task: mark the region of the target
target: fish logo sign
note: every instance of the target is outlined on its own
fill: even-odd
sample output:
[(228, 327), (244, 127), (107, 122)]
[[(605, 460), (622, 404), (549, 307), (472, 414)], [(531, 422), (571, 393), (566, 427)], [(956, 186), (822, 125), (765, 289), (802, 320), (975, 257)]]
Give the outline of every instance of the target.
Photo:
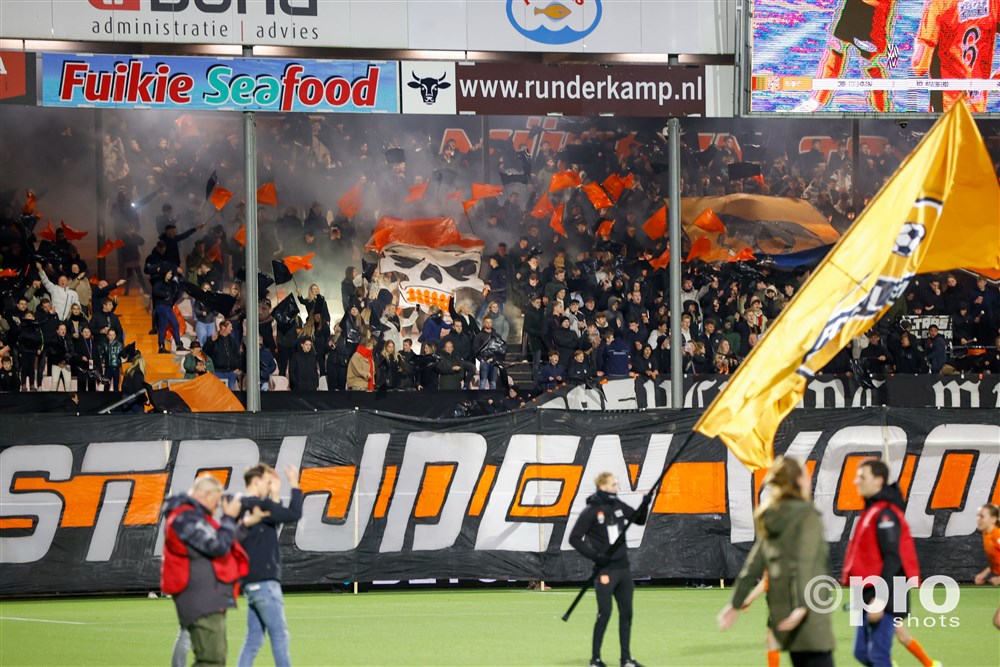
[(416, 89), (420, 89), (421, 97), (424, 103), (428, 105), (433, 105), (437, 99), (439, 90), (450, 88), (452, 84), (446, 81), (447, 72), (439, 78), (431, 77), (420, 78), (414, 71), (412, 74), (413, 81), (408, 82), (408, 87)]
[[(508, 19), (517, 32), (529, 39), (538, 43), (554, 45), (568, 44), (584, 39), (596, 29), (603, 16), (602, 0), (507, 0), (506, 10)], [(520, 7), (523, 1), (523, 16)]]

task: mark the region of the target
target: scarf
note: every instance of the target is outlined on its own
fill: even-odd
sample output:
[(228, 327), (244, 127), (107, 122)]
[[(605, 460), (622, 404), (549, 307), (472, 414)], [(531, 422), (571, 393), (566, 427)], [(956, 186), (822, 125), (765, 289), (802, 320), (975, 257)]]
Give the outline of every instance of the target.
[(368, 391), (374, 391), (375, 371), (374, 367), (373, 354), (372, 350), (363, 345), (359, 345), (356, 352), (368, 361), (369, 368), (368, 387)]

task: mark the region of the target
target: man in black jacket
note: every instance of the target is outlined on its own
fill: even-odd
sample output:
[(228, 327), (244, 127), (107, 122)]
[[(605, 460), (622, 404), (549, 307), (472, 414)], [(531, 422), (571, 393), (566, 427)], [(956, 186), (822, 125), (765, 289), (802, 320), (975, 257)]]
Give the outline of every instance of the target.
[(226, 381), (231, 390), (236, 390), (238, 385), (237, 371), (240, 367), (241, 361), (238, 344), (232, 335), (233, 325), (231, 321), (224, 320), (219, 326), (217, 331), (207, 340), (203, 348), (203, 352), (212, 358), (215, 370), (215, 375), (220, 379)]
[(254, 512), (257, 507), (265, 517), (250, 529), (242, 544), (250, 559), (250, 572), (242, 581), (248, 607), (247, 632), (237, 663), (250, 666), (263, 644), (265, 632), (269, 634), (274, 661), (279, 667), (290, 664), (289, 637), (283, 609), (283, 597), (281, 587), (281, 563), (277, 527), (284, 523), (301, 519), (303, 497), (299, 485), (299, 470), (293, 465), (285, 466), (285, 474), (291, 489), (291, 496), (287, 507), (280, 503), (280, 479), (274, 469), (264, 463), (248, 468), (244, 475), (248, 495), (243, 498), (243, 512)]
[(620, 544), (617, 549), (611, 549), (629, 521), (641, 525), (645, 524), (648, 507), (646, 500), (635, 510), (618, 498), (619, 482), (611, 472), (603, 472), (594, 480), (598, 491), (587, 499), (587, 505), (575, 523), (570, 536), (570, 543), (577, 551), (594, 562), (599, 569), (594, 585), (598, 603), (598, 612), (593, 633), (591, 667), (606, 667), (600, 656), (602, 640), (611, 615), (612, 596), (618, 604), (621, 667), (642, 667), (630, 655), (630, 642), (634, 585), (630, 571), (626, 544)]

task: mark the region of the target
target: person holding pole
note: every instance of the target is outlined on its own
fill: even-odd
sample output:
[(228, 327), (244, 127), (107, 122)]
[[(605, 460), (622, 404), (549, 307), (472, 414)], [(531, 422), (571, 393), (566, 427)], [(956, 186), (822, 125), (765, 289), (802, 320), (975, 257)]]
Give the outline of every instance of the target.
[(612, 609), (612, 597), (617, 602), (619, 617), (619, 633), (622, 667), (642, 667), (631, 656), (630, 647), (634, 586), (626, 549), (618, 540), (620, 534), (631, 524), (643, 525), (646, 521), (649, 497), (635, 510), (618, 498), (619, 486), (617, 478), (611, 472), (602, 472), (595, 479), (596, 493), (587, 499), (587, 505), (577, 520), (571, 532), (569, 542), (580, 554), (595, 562), (594, 586), (598, 604), (598, 611), (593, 632), (591, 667), (606, 667), (601, 658), (601, 647)]

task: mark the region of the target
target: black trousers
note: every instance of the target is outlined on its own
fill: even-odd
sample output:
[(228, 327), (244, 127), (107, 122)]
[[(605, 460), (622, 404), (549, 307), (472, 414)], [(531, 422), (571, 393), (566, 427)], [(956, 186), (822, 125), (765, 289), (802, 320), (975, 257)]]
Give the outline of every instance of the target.
[(833, 667), (834, 664), (832, 656), (832, 652), (820, 652), (802, 651), (796, 652), (794, 651), (789, 653), (792, 661), (793, 667)]
[(607, 570), (600, 573), (594, 583), (598, 606), (598, 611), (593, 633), (592, 658), (600, 658), (602, 641), (612, 612), (612, 598), (617, 602), (619, 621), (619, 636), (622, 662), (630, 658), (630, 641), (633, 606), (634, 582), (628, 568)]

